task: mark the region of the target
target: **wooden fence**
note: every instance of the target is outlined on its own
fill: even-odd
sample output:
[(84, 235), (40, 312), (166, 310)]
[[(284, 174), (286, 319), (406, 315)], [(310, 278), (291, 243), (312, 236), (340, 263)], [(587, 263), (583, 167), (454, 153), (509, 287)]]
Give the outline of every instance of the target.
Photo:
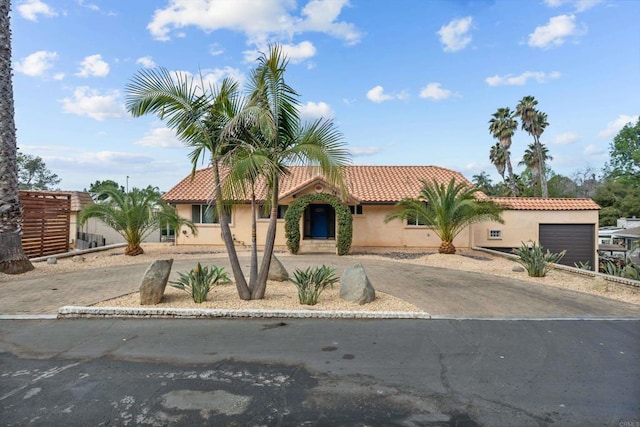
[(69, 251), (70, 214), (71, 200), (71, 194), (37, 191), (19, 191), (20, 201), (24, 208), (24, 220), (22, 242), (23, 249), (27, 257), (31, 258), (35, 257), (53, 255)]

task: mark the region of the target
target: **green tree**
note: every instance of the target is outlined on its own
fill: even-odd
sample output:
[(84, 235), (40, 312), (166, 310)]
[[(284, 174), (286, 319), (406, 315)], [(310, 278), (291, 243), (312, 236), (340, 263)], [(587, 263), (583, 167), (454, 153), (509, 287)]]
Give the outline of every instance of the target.
[(230, 79), (225, 79), (219, 87), (206, 86), (201, 77), (199, 86), (183, 74), (172, 75), (166, 68), (141, 69), (125, 87), (125, 100), (128, 111), (135, 117), (151, 114), (156, 115), (175, 131), (178, 138), (187, 146), (193, 149), (189, 156), (192, 163), (192, 177), (200, 160), (206, 160), (211, 165), (213, 173), (215, 206), (219, 219), (222, 236), (231, 266), (239, 297), (244, 300), (251, 299), (251, 294), (242, 270), (233, 240), (233, 236), (229, 225), (230, 219), (228, 206), (224, 201), (229, 199), (223, 196), (220, 170), (222, 159), (230, 149), (230, 138), (223, 137), (222, 132), (227, 123), (238, 112), (239, 95), (237, 83)]
[[(543, 169), (547, 175), (548, 171), (546, 165), (547, 160), (553, 160), (553, 157), (549, 156), (547, 147), (540, 143), (540, 149), (539, 151), (535, 144), (529, 144), (523, 155), (523, 159), (517, 164), (520, 166), (526, 166), (531, 174), (531, 183), (533, 187), (533, 196), (538, 197), (541, 193), (537, 190), (542, 187), (542, 171)], [(542, 154), (542, 161), (538, 158)], [(542, 170), (540, 164), (545, 165)]]
[[(514, 183), (513, 176), (514, 175), (510, 157), (510, 148), (512, 144), (512, 138), (518, 126), (514, 113), (508, 106), (497, 110), (492, 116), (489, 122), (489, 130), (493, 137), (498, 139), (501, 152), (497, 152), (493, 147), (489, 157), (494, 157), (492, 161), (498, 168), (498, 157), (501, 162), (504, 157), (504, 165), (506, 165), (509, 179), (508, 184), (510, 186), (513, 196), (518, 196), (517, 188)], [(500, 174), (504, 177), (504, 172)]]
[(640, 217), (640, 187), (631, 184), (622, 177), (616, 178), (609, 178), (605, 180), (601, 186), (599, 186), (593, 200), (601, 206), (600, 217), (600, 226), (616, 225), (616, 220), (621, 217)]
[(456, 184), (454, 178), (447, 184), (440, 184), (436, 181), (430, 182), (422, 181), (423, 187), (418, 198), (406, 198), (396, 204), (396, 210), (385, 218), (385, 223), (395, 219), (405, 221), (410, 218), (417, 218), (423, 223), (430, 227), (433, 232), (440, 238), (442, 242), (439, 248), (439, 252), (445, 254), (454, 254), (456, 249), (453, 243), (454, 238), (466, 227), (474, 223), (482, 221), (495, 221), (500, 223), (504, 222), (501, 217), (502, 207), (489, 200), (480, 200), (476, 198), (477, 189), (464, 183)]
[(275, 243), (280, 179), (289, 172), (289, 167), (295, 165), (316, 166), (328, 181), (343, 189), (343, 167), (349, 162), (350, 158), (342, 137), (331, 120), (318, 119), (310, 123), (301, 123), (298, 110), (299, 106), (298, 93), (284, 81), (288, 60), (280, 45), (270, 45), (268, 53), (262, 53), (258, 59), (258, 66), (253, 70), (248, 86), (249, 100), (241, 112), (229, 121), (224, 134), (235, 141), (236, 145), (228, 156), (230, 167), (240, 186), (253, 182), (258, 177), (263, 177), (268, 189), (268, 204), (271, 210), (265, 241), (264, 252), (257, 279), (251, 291), (251, 299), (263, 299), (265, 291), (268, 273)]
[(22, 235), (23, 211), (19, 199), (16, 132), (14, 117), (14, 104), (12, 80), (11, 50), (10, 9), (10, 0), (0, 0), (0, 272), (11, 274), (18, 274), (33, 270), (33, 266), (24, 253), (22, 246)]
[(610, 159), (605, 168), (605, 175), (610, 178), (617, 178), (621, 177), (625, 179), (636, 186), (640, 186), (640, 117), (635, 124), (629, 123), (622, 128), (614, 138), (610, 146)]
[(551, 178), (548, 181), (548, 185), (549, 197), (558, 198), (573, 198), (578, 197), (579, 189), (575, 182), (569, 177), (558, 174), (552, 174)]
[[(125, 192), (125, 188), (116, 182), (112, 180), (108, 180), (100, 181), (102, 180), (97, 180), (91, 184), (88, 190), (84, 190), (89, 192), (91, 196), (94, 201), (99, 200), (98, 197), (105, 189), (111, 189), (119, 191), (124, 194)], [(105, 197), (104, 195), (101, 197)]]
[(41, 157), (26, 154), (18, 153), (17, 158), (18, 166), (19, 186), (21, 190), (53, 190), (52, 186), (56, 185), (61, 181), (58, 176), (48, 169), (45, 163)]
[(85, 206), (79, 214), (79, 225), (83, 225), (91, 218), (97, 218), (116, 231), (126, 240), (127, 244), (125, 255), (134, 256), (145, 253), (140, 245), (143, 239), (156, 229), (160, 228), (162, 224), (168, 223), (176, 229), (181, 226), (187, 226), (194, 234), (198, 231), (191, 222), (179, 216), (173, 207), (169, 206), (161, 197), (160, 191), (150, 186), (144, 189), (133, 188), (128, 194), (113, 188), (105, 188), (99, 195), (98, 199), (102, 201)]
[(504, 181), (505, 181), (506, 160), (506, 156), (504, 150), (500, 144), (497, 143), (491, 148), (489, 157), (491, 162), (494, 164), (498, 172)]
[(543, 152), (543, 148), (540, 142), (540, 137), (549, 124), (547, 120), (547, 114), (536, 109), (538, 102), (533, 96), (524, 96), (517, 106), (515, 115), (521, 119), (521, 128), (534, 138), (534, 147), (537, 152), (537, 156), (539, 168), (538, 168), (543, 199), (548, 197), (547, 178), (546, 168), (544, 162), (545, 156)]
[(479, 190), (486, 194), (490, 196), (495, 195), (495, 189), (493, 185), (491, 177), (484, 171), (479, 174), (473, 175), (472, 180), (473, 185)]

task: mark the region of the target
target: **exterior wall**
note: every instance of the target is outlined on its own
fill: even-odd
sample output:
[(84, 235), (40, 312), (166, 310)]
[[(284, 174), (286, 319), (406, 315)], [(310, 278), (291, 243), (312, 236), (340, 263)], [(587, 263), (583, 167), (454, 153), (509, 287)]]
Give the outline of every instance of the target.
[[(90, 218), (82, 228), (76, 223), (74, 227), (72, 218), (72, 226), (71, 231), (73, 234), (73, 242), (75, 243), (77, 234), (75, 233), (78, 231), (94, 234), (101, 235), (106, 239), (106, 245), (126, 242), (124, 238), (114, 230), (98, 219), (94, 218)], [(160, 242), (160, 229), (155, 229), (142, 241), (146, 243), (153, 242)]]
[[(520, 247), (522, 243), (530, 241), (539, 242), (539, 224), (593, 224), (595, 231), (598, 227), (598, 210), (580, 211), (538, 211), (508, 210), (503, 212), (502, 217), (505, 223), (487, 222), (473, 224), (473, 246), (496, 248), (511, 248)], [(503, 236), (499, 239), (489, 239), (489, 230), (501, 230)], [(594, 248), (598, 246), (597, 242), (598, 236), (596, 231), (594, 238)]]

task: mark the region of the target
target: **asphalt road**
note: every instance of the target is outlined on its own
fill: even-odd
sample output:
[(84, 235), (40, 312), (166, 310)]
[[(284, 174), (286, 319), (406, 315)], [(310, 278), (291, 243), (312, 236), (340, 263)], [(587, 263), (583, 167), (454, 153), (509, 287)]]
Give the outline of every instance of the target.
[(295, 320), (104, 320), (0, 321), (0, 424), (11, 426), (172, 425), (307, 426), (640, 426), (640, 321), (484, 321), (426, 320), (347, 321), (315, 319)]

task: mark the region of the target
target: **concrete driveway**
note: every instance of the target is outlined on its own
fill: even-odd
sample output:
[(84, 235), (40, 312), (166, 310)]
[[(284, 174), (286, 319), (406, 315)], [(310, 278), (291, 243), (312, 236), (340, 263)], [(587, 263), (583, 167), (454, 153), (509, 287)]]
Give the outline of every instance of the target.
[[(374, 287), (378, 290), (409, 301), (434, 316), (451, 317), (570, 317), (591, 316), (640, 317), (640, 307), (630, 304), (595, 296), (517, 280), (477, 273), (387, 261), (321, 254), (279, 257), (289, 272), (298, 267), (325, 264), (341, 270), (358, 262), (363, 264)], [(0, 315), (28, 314), (56, 314), (59, 307), (66, 305), (87, 305), (137, 291), (139, 281), (149, 264), (145, 263), (118, 267), (99, 268), (31, 278), (16, 277), (12, 281), (2, 284), (2, 297), (0, 301)], [(193, 267), (198, 260), (175, 260), (172, 271), (172, 281), (178, 271), (184, 271)], [(227, 258), (218, 254), (214, 257), (203, 256), (200, 262), (228, 266)], [(248, 266), (248, 259), (242, 258), (243, 264)]]

